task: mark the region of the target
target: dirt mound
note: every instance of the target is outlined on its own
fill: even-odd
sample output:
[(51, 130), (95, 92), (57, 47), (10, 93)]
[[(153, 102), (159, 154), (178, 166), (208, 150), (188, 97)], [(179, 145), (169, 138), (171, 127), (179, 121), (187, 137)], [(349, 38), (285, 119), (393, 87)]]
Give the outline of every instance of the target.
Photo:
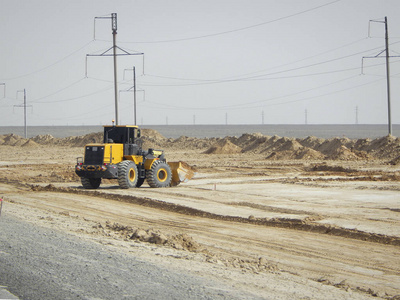
[(303, 148), (296, 151), (295, 156), (294, 158), (296, 159), (315, 160), (325, 159), (325, 155), (320, 152), (313, 149), (307, 147), (303, 147)]
[(256, 138), (254, 137), (253, 139), (249, 140), (244, 143), (241, 143), (238, 145), (242, 147), (244, 152), (259, 152), (263, 149), (263, 145), (268, 141), (270, 137), (264, 136), (263, 136)]
[(328, 154), (327, 159), (336, 160), (356, 160), (360, 159), (360, 157), (343, 145), (342, 145), (337, 148), (335, 148), (329, 151), (329, 156)]
[(206, 149), (210, 147), (217, 142), (221, 140), (220, 138), (204, 138), (202, 139), (184, 136), (182, 136), (176, 139), (168, 139), (167, 144), (166, 142), (165, 147), (171, 148), (186, 149), (190, 149), (201, 150)]
[(240, 153), (242, 152), (242, 148), (234, 144), (228, 140), (226, 139), (225, 139), (218, 142), (212, 146), (207, 150), (204, 152), (202, 153), (209, 154), (233, 154)]
[(307, 138), (303, 139), (298, 139), (299, 143), (305, 147), (307, 147), (313, 149), (317, 148), (320, 145), (324, 142), (324, 139), (315, 137), (316, 136), (308, 136)]
[(57, 144), (65, 146), (79, 147), (83, 147), (87, 144), (94, 143), (102, 143), (103, 141), (103, 135), (102, 131), (97, 133), (93, 133), (82, 136), (72, 137), (68, 137), (61, 139), (57, 140)]
[(27, 140), (23, 145), (22, 143), (21, 147), (38, 147), (39, 145), (35, 142), (32, 140), (31, 139)]
[(338, 173), (336, 172), (350, 173), (354, 173), (358, 172), (356, 169), (346, 168), (342, 166), (338, 165), (332, 166), (325, 163), (324, 164), (320, 164), (312, 166), (310, 169), (310, 171), (321, 172), (331, 172)]
[(270, 137), (265, 136), (260, 133), (249, 134), (247, 132), (246, 134), (242, 134), (238, 139), (237, 137), (235, 144), (246, 150), (243, 151), (251, 151), (257, 149), (259, 145), (266, 142), (269, 138)]
[(168, 139), (161, 134), (157, 131), (152, 129), (141, 129), (141, 135), (143, 138), (150, 139), (157, 141), (165, 141)]
[(400, 152), (400, 139), (392, 136), (387, 136), (375, 139), (371, 141), (366, 141), (363, 143), (355, 143), (354, 149), (367, 152), (368, 153), (377, 158), (385, 159), (392, 158), (392, 159), (398, 156)]
[(345, 144), (341, 139), (337, 138), (334, 138), (326, 140), (319, 146), (318, 145), (316, 150), (319, 151), (324, 154), (330, 156), (335, 155), (339, 150)]
[(201, 248), (199, 244), (191, 237), (186, 234), (177, 234), (179, 235), (175, 235), (168, 239), (167, 244), (179, 250), (187, 250), (192, 252), (196, 252), (197, 251)]
[(47, 145), (55, 143), (56, 139), (52, 135), (48, 134), (44, 135), (39, 135), (35, 137), (31, 138), (31, 140), (32, 140), (38, 144), (45, 145)]
[[(278, 151), (296, 151), (304, 147), (297, 141), (293, 139), (289, 139), (287, 140), (283, 140), (282, 144), (279, 146)], [(283, 137), (282, 139), (284, 139)]]
[(12, 146), (16, 145), (19, 146), (23, 144), (25, 142), (21, 142), (21, 140), (26, 140), (20, 136), (13, 134), (6, 134), (8, 135), (4, 135), (2, 139), (3, 141), (3, 143), (1, 144), (6, 145)]
[(400, 156), (397, 157), (393, 159), (388, 163), (391, 165), (399, 165), (400, 163)]
[[(141, 241), (159, 245), (163, 245), (167, 246), (172, 247), (179, 250), (185, 250), (193, 252), (198, 252), (201, 248), (199, 244), (193, 240), (194, 239), (186, 234), (182, 234), (172, 235), (165, 234), (158, 230), (149, 229), (145, 230), (140, 228), (135, 229), (129, 226), (122, 225), (117, 223), (106, 222), (105, 228), (117, 234), (129, 239)], [(103, 226), (99, 224), (98, 226), (102, 228)]]
[(141, 136), (143, 143), (142, 145), (143, 149), (153, 148), (154, 149), (161, 148), (159, 149), (164, 148), (167, 138), (166, 138), (157, 131), (152, 129), (141, 129)]
[[(167, 149), (170, 151), (175, 149), (184, 150), (197, 150), (201, 153), (212, 154), (232, 154), (246, 152), (258, 154), (263, 154), (269, 159), (303, 159), (312, 160), (316, 159), (339, 160), (357, 160), (384, 159), (393, 164), (398, 164), (395, 159), (399, 158), (400, 152), (400, 139), (392, 136), (387, 136), (375, 139), (350, 139), (345, 137), (325, 139), (312, 136), (303, 139), (274, 136), (266, 136), (260, 133), (244, 134), (238, 138), (234, 136), (222, 138), (198, 138), (183, 136), (176, 139), (166, 138), (157, 131), (152, 129), (142, 129), (142, 145), (143, 149), (153, 148), (154, 149)], [(61, 138), (56, 138), (48, 134), (44, 135), (39, 135), (28, 140), (14, 134), (9, 134), (0, 136), (0, 145), (18, 146), (31, 147), (37, 145), (48, 145), (78, 147), (82, 147), (89, 143), (102, 143), (103, 139), (102, 132), (98, 132), (80, 136)]]

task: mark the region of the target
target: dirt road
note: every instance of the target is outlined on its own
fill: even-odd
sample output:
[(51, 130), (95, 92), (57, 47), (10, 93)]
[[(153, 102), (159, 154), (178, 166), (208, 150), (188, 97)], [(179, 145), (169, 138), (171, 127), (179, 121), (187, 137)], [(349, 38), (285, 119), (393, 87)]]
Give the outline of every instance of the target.
[(399, 167), (387, 165), (380, 161), (303, 161), (291, 160), (269, 161), (262, 155), (254, 155), (250, 160), (248, 154), (214, 155), (201, 154), (196, 150), (179, 151), (173, 148), (166, 156), (171, 160), (182, 160), (197, 167), (199, 173), (191, 182), (173, 188), (152, 189), (145, 185), (141, 189), (122, 190), (112, 181), (104, 182), (97, 191), (83, 190), (73, 172), (74, 158), (83, 154), (81, 148), (55, 147), (44, 149), (0, 146), (1, 155), (8, 158), (0, 162), (0, 195), (4, 198), (7, 212), (34, 224), (69, 232), (175, 270), (183, 269), (208, 278), (217, 278), (239, 289), (269, 299), (360, 299), (377, 298), (396, 299), (400, 293), (400, 225)]

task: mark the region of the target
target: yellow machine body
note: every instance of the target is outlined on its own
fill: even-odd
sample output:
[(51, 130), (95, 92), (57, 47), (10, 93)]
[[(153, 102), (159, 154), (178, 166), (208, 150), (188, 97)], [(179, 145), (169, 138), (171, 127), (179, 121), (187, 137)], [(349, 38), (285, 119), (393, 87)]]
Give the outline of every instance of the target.
[(104, 126), (104, 130), (103, 143), (93, 143), (85, 145), (85, 158), (77, 158), (77, 164), (75, 170), (76, 174), (80, 177), (84, 188), (98, 188), (101, 183), (101, 179), (117, 179), (122, 188), (140, 187), (146, 179), (150, 187), (160, 187), (175, 186), (182, 182), (186, 182), (192, 178), (195, 174), (192, 168), (184, 162), (167, 162), (164, 156), (164, 151), (154, 149), (142, 150), (142, 141), (140, 137), (140, 129), (136, 126), (128, 126)]

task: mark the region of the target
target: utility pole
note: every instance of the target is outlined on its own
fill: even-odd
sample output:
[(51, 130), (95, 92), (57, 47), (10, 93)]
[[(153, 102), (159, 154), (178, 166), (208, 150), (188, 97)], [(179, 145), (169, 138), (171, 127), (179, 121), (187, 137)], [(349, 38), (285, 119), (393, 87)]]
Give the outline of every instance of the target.
[(196, 123), (196, 116), (194, 113), (193, 118), (193, 125), (197, 124)]
[(262, 111), (262, 125), (264, 125), (264, 111)]
[(225, 116), (225, 125), (228, 125), (228, 113), (226, 113)]
[(391, 57), (400, 57), (400, 56), (390, 56), (389, 53), (389, 48), (388, 27), (388, 23), (387, 18), (385, 15), (384, 21), (375, 20), (371, 20), (368, 22), (384, 23), (385, 27), (385, 49), (375, 56), (371, 57), (363, 57), (363, 59), (366, 58), (376, 58), (380, 56), (384, 51), (385, 53), (386, 65), (386, 76), (387, 93), (388, 113), (388, 135), (392, 135), (392, 130), (391, 109), (391, 103), (390, 82), (390, 69), (389, 64), (390, 66), (389, 59)]
[(360, 123), (358, 121), (358, 106), (356, 106), (355, 111), (355, 124), (356, 124)]
[(137, 125), (137, 121), (136, 106), (136, 75), (135, 66), (133, 66), (133, 79), (134, 95), (134, 125)]
[(389, 51), (388, 32), (388, 25), (387, 18), (385, 15), (385, 36), (386, 56), (386, 66), (387, 86), (387, 92), (388, 112), (388, 131), (389, 135), (392, 135), (392, 129), (391, 112), (391, 108), (390, 89), (390, 79), (389, 60)]
[(26, 89), (21, 90), (17, 91), (17, 96), (19, 92), (23, 92), (24, 94), (24, 103), (20, 105), (14, 105), (14, 107), (24, 107), (24, 137), (27, 138), (27, 117), (26, 108), (28, 107), (32, 107), (31, 105), (27, 106), (26, 99)]
[[(118, 109), (118, 89), (117, 82), (118, 84), (117, 77), (117, 56), (124, 55), (144, 55), (144, 53), (130, 53), (121, 48), (116, 45), (117, 25), (117, 14), (112, 12), (111, 17), (95, 17), (95, 21), (97, 19), (109, 19), (111, 18), (112, 31), (113, 39), (113, 46), (101, 54), (87, 54), (86, 57), (86, 78), (87, 76), (87, 57), (92, 56), (113, 56), (114, 64), (114, 84), (115, 104), (115, 122), (117, 126), (119, 124)], [(117, 49), (121, 50), (124, 53), (118, 54), (117, 54)], [(113, 53), (111, 54), (106, 54), (112, 49), (113, 49)], [(144, 59), (143, 61), (143, 70), (144, 68)], [(96, 34), (94, 32), (94, 39)]]
[(0, 83), (0, 85), (3, 85), (4, 87), (4, 89), (3, 98), (7, 97), (6, 96), (6, 87), (5, 83)]
[[(137, 125), (137, 101), (136, 94), (137, 90), (136, 85), (136, 69), (134, 65), (132, 69), (125, 69), (124, 72), (124, 80), (125, 78), (125, 71), (129, 71), (132, 70), (133, 72), (133, 86), (131, 87), (127, 90), (122, 90), (122, 92), (131, 92), (133, 88), (134, 96), (134, 107), (133, 111), (134, 121), (134, 125)], [(144, 90), (138, 90), (144, 92), (146, 91)], [(144, 100), (145, 98), (145, 93), (144, 95)]]
[(116, 12), (111, 14), (112, 25), (113, 45), (113, 50), (114, 70), (114, 83), (115, 103), (115, 117), (116, 125), (120, 124), (119, 123), (118, 112), (118, 97), (117, 76), (117, 48), (116, 44), (117, 26), (117, 16)]
[(308, 112), (306, 108), (305, 110), (305, 125), (309, 124), (308, 123)]

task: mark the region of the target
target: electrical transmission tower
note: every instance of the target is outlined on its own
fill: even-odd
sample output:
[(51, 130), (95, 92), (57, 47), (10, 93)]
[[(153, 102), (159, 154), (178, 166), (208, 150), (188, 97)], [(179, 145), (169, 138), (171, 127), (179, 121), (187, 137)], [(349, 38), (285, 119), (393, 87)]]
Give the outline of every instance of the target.
[[(388, 29), (388, 25), (387, 18), (385, 15), (384, 21), (376, 20), (370, 20), (369, 22), (369, 26), (371, 22), (382, 23), (384, 23), (385, 27), (385, 49), (383, 50), (375, 56), (367, 57), (363, 57), (362, 60), (362, 70), (363, 68), (363, 60), (366, 58), (376, 58), (381, 57), (380, 55), (385, 52), (386, 64), (386, 70), (387, 88), (387, 92), (388, 114), (388, 134), (392, 136), (392, 130), (391, 109), (391, 104), (390, 83), (390, 67), (389, 58), (392, 57), (400, 57), (398, 56), (390, 56), (389, 53), (389, 46)], [(370, 25), (369, 27), (369, 31), (368, 36), (370, 36)]]
[[(112, 13), (110, 17), (95, 17), (95, 22), (97, 18), (98, 19), (111, 19), (111, 24), (113, 39), (113, 46), (107, 50), (100, 54), (86, 54), (86, 78), (87, 76), (87, 58), (91, 56), (113, 56), (114, 66), (114, 83), (115, 105), (115, 121), (117, 126), (119, 124), (118, 111), (118, 97), (117, 74), (117, 56), (121, 56), (144, 55), (144, 53), (131, 53), (121, 48), (116, 45), (117, 25), (117, 13)], [(116, 53), (118, 48), (122, 53)], [(113, 50), (113, 53), (107, 53), (111, 50)], [(94, 29), (94, 38), (95, 36), (95, 27)], [(144, 59), (143, 61), (143, 70), (144, 68)]]

